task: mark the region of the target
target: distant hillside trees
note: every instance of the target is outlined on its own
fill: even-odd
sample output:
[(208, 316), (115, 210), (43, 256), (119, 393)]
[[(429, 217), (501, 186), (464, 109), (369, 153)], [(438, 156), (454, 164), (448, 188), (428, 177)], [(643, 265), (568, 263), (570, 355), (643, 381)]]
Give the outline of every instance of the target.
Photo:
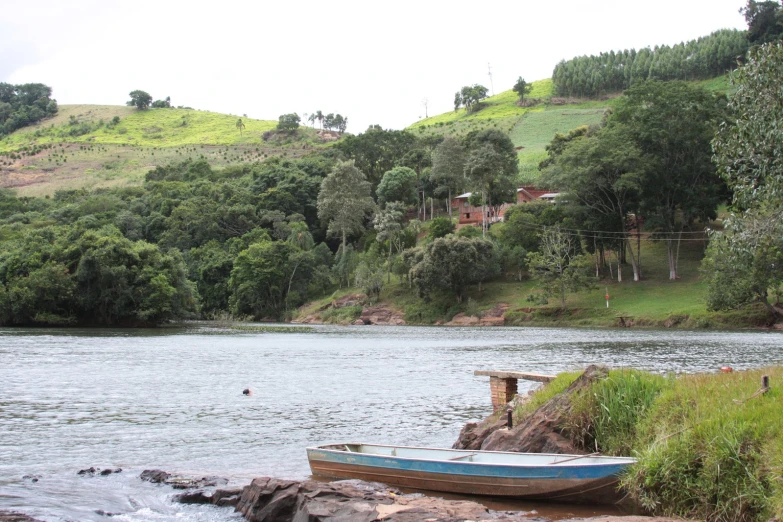
[(34, 83), (15, 85), (0, 82), (0, 138), (24, 126), (36, 123), (46, 117), (56, 114), (58, 110), (57, 102), (51, 98), (52, 89), (44, 84)]
[(170, 97), (167, 96), (164, 100), (157, 100), (153, 102), (152, 101), (151, 107), (154, 108), (171, 108)]
[(345, 132), (347, 125), (348, 119), (339, 114), (335, 114), (331, 113), (323, 117), (323, 127), (329, 130), (336, 130), (341, 134)]
[(147, 110), (152, 102), (152, 96), (146, 92), (141, 90), (134, 90), (129, 93), (131, 99), (125, 104), (129, 106), (135, 107), (139, 110)]
[(297, 130), (300, 124), (300, 117), (295, 113), (290, 113), (279, 116), (279, 121), (277, 127), (278, 130), (287, 131), (291, 132)]
[(739, 11), (743, 14), (748, 25), (748, 39), (751, 44), (758, 45), (772, 42), (783, 38), (783, 8), (780, 2), (768, 1), (758, 2), (754, 0), (748, 0), (747, 5)]
[(488, 89), (481, 85), (475, 84), (472, 86), (465, 86), (455, 94), (454, 103), (454, 108), (456, 112), (461, 106), (465, 107), (467, 112), (472, 112), (478, 110), (480, 107), (480, 101), (488, 97)]
[(529, 94), (533, 87), (531, 83), (528, 83), (520, 76), (515, 84), (512, 89), (519, 97), (519, 101), (523, 101), (525, 97)]
[(725, 29), (715, 32), (705, 37), (672, 46), (657, 46), (653, 48), (634, 49), (577, 57), (567, 61), (561, 61), (555, 68), (553, 74), (554, 93), (560, 96), (596, 97), (606, 93), (622, 91), (639, 82), (650, 79), (663, 80), (691, 80), (715, 77), (736, 67), (737, 60), (744, 56), (749, 45), (745, 32)]

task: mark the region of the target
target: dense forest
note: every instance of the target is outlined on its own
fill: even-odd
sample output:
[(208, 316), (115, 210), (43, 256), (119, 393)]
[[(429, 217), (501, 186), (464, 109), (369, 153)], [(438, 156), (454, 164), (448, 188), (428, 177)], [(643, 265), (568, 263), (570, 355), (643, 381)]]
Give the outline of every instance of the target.
[(720, 30), (708, 36), (671, 46), (656, 46), (652, 49), (648, 48), (612, 51), (598, 55), (576, 57), (567, 61), (561, 61), (555, 68), (553, 74), (554, 92), (560, 96), (595, 97), (624, 90), (639, 82), (650, 80), (695, 80), (713, 78), (734, 69), (749, 47), (746, 31)]
[[(530, 298), (542, 303), (556, 297), (564, 307), (568, 293), (591, 287), (606, 268), (608, 251), (630, 256), (636, 280), (641, 278), (641, 266), (627, 238), (627, 215), (644, 214), (647, 230), (669, 240), (672, 279), (677, 279), (677, 235), (712, 218), (726, 192), (710, 160), (710, 141), (725, 112), (725, 99), (683, 82), (647, 82), (630, 89), (602, 128), (582, 128), (553, 139), (543, 168), (542, 183), (571, 194), (558, 205), (543, 202), (518, 205), (506, 211), (504, 224), (455, 229), (449, 202), (452, 195), (470, 189), (472, 205), (485, 207), (482, 215), (493, 216), (498, 205), (515, 200), (518, 171), (516, 153), (508, 135), (494, 129), (472, 131), (462, 138), (418, 138), (407, 131), (388, 131), (376, 126), (302, 159), (271, 158), (263, 162), (214, 168), (204, 160), (176, 163), (150, 170), (142, 187), (60, 191), (51, 198), (18, 197), (9, 191), (0, 192), (0, 324), (63, 324), (144, 325), (185, 318), (216, 317), (283, 319), (302, 303), (346, 286), (359, 286), (373, 301), (394, 274), (421, 298), (459, 306), (468, 287), (501, 277), (520, 279), (525, 273), (540, 281), (540, 291)], [(607, 192), (605, 184), (617, 185), (616, 175), (621, 176), (621, 193)]]
[(51, 98), (52, 89), (44, 84), (32, 83), (17, 85), (0, 82), (0, 138), (22, 127), (39, 122), (44, 118), (56, 114), (58, 110), (57, 101)]

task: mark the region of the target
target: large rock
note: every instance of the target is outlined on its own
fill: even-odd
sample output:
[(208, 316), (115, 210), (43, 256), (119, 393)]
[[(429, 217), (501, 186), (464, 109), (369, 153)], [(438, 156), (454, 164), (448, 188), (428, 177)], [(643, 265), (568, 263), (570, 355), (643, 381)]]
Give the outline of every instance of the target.
[(475, 449), (501, 451), (567, 454), (584, 454), (585, 452), (574, 445), (563, 429), (571, 415), (572, 397), (584, 391), (594, 382), (607, 377), (608, 371), (605, 367), (591, 366), (564, 391), (554, 397), (516, 425), (511, 430), (507, 429), (505, 416), (494, 414), (480, 423), (471, 423), (465, 426), (453, 447), (459, 449)]
[(357, 322), (361, 321), (361, 324), (370, 325), (404, 325), (405, 323), (403, 315), (400, 311), (392, 309), (387, 304), (380, 304), (378, 305), (365, 307), (362, 311), (361, 315)]
[(175, 489), (190, 489), (216, 487), (227, 484), (228, 480), (224, 478), (211, 476), (198, 478), (190, 477), (186, 477), (173, 475), (161, 470), (144, 470), (140, 475), (140, 479), (146, 481), (154, 483), (160, 483), (168, 485)]
[(531, 520), (523, 512), (511, 514), (490, 511), (478, 503), (467, 501), (454, 501), (420, 495), (404, 495), (397, 491), (381, 484), (358, 481), (340, 481), (324, 483), (309, 480), (300, 482), (263, 477), (254, 479), (244, 490), (236, 508), (249, 522), (370, 522), (381, 519), (390, 522), (418, 522), (426, 520), (432, 522), (452, 522), (468, 520), (503, 520), (514, 521)]

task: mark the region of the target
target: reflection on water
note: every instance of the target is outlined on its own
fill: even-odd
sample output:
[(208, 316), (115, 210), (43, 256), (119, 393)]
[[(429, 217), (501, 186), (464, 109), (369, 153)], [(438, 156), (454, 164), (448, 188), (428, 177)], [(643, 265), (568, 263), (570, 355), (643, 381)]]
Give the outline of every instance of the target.
[[(101, 520), (94, 510), (123, 513), (135, 520), (231, 520), (226, 511), (172, 505), (161, 487), (140, 484), (136, 477), (142, 468), (157, 468), (188, 473), (225, 475), (240, 483), (260, 474), (304, 479), (309, 473), (304, 447), (347, 440), (419, 446), (451, 446), (465, 422), (482, 418), (491, 411), (487, 379), (473, 376), (474, 369), (513, 369), (550, 374), (595, 363), (665, 372), (713, 371), (726, 364), (738, 369), (780, 363), (783, 357), (778, 334), (762, 332), (701, 332), (525, 328), (317, 327), (314, 333), (249, 333), (221, 329), (207, 325), (155, 330), (40, 330), (0, 329), (0, 502), (0, 508), (14, 508), (51, 520)], [(112, 477), (76, 478), (76, 471), (90, 466), (123, 468), (132, 470)], [(40, 481), (22, 480), (23, 475), (38, 475)], [(250, 398), (241, 394), (246, 387), (255, 392)], [(520, 382), (520, 393), (534, 384)]]

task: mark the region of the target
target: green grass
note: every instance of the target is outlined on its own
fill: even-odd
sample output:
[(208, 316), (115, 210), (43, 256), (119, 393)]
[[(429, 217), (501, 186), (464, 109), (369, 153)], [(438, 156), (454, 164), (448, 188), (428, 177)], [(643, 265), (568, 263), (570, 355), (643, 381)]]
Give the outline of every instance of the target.
[[(593, 382), (589, 388), (571, 397), (569, 419), (559, 429), (579, 448), (587, 452), (599, 451), (603, 454), (635, 456), (639, 460), (621, 478), (623, 486), (637, 503), (652, 514), (713, 522), (725, 521), (760, 522), (780, 518), (783, 512), (783, 411), (780, 407), (781, 388), (773, 383), (783, 382), (783, 366), (731, 373), (666, 376), (629, 369), (614, 369), (609, 371), (607, 378)], [(582, 372), (561, 374), (518, 406), (514, 413), (516, 425), (549, 400), (566, 389)], [(768, 375), (772, 384), (767, 393), (760, 393), (761, 375)]]
[(707, 520), (762, 521), (783, 515), (783, 413), (779, 406), (781, 398), (780, 387), (775, 385), (766, 394), (754, 397), (763, 374), (769, 375), (772, 383), (783, 381), (783, 367), (715, 375), (692, 375), (668, 380), (665, 388), (652, 404), (646, 415), (640, 416), (633, 444), (639, 462), (623, 480), (624, 485), (639, 502), (655, 513)]
[(568, 106), (550, 106), (545, 109), (533, 109), (519, 119), (508, 135), (518, 150), (520, 177), (524, 182), (531, 182), (538, 178), (538, 165), (546, 156), (546, 148), (556, 133), (565, 133), (572, 129), (585, 125), (599, 125), (606, 111), (606, 107), (581, 109)]
[[(301, 127), (294, 135), (276, 134), (266, 142), (263, 138), (264, 133), (275, 128), (277, 122), (242, 118), (246, 126), (241, 134), (236, 127), (237, 116), (185, 109), (154, 109), (143, 111), (121, 106), (63, 105), (56, 116), (37, 125), (23, 128), (0, 141), (0, 187), (9, 188), (24, 196), (45, 196), (64, 189), (113, 187), (139, 184), (147, 172), (157, 166), (189, 159), (205, 159), (217, 167), (238, 163), (251, 163), (275, 156), (298, 157), (326, 146), (313, 128)], [(116, 125), (110, 123), (115, 116), (121, 119)]]
[[(737, 328), (760, 327), (768, 325), (769, 315), (761, 304), (727, 312), (711, 312), (706, 309), (706, 285), (699, 279), (699, 268), (705, 245), (700, 241), (684, 242), (681, 248), (679, 266), (680, 279), (673, 281), (668, 280), (668, 267), (665, 243), (643, 240), (641, 249), (643, 281), (633, 282), (630, 264), (623, 267), (623, 282), (616, 282), (616, 263), (614, 279), (605, 278), (591, 291), (569, 294), (566, 309), (562, 310), (556, 302), (545, 305), (533, 305), (526, 298), (539, 291), (534, 280), (516, 281), (501, 279), (484, 284), (481, 292), (476, 285), (469, 288), (461, 304), (451, 294), (434, 292), (429, 302), (419, 298), (406, 282), (393, 275), (391, 284), (385, 282), (379, 301), (404, 311), (404, 319), (410, 324), (426, 324), (447, 323), (458, 312), (482, 314), (503, 302), (509, 306), (506, 315), (506, 325), (531, 326), (560, 326), (615, 327), (619, 326), (693, 328)], [(335, 296), (311, 303), (297, 313), (301, 319), (332, 300)], [(340, 296), (361, 291), (357, 288), (341, 290)], [(605, 292), (610, 294), (610, 308), (606, 309)]]

